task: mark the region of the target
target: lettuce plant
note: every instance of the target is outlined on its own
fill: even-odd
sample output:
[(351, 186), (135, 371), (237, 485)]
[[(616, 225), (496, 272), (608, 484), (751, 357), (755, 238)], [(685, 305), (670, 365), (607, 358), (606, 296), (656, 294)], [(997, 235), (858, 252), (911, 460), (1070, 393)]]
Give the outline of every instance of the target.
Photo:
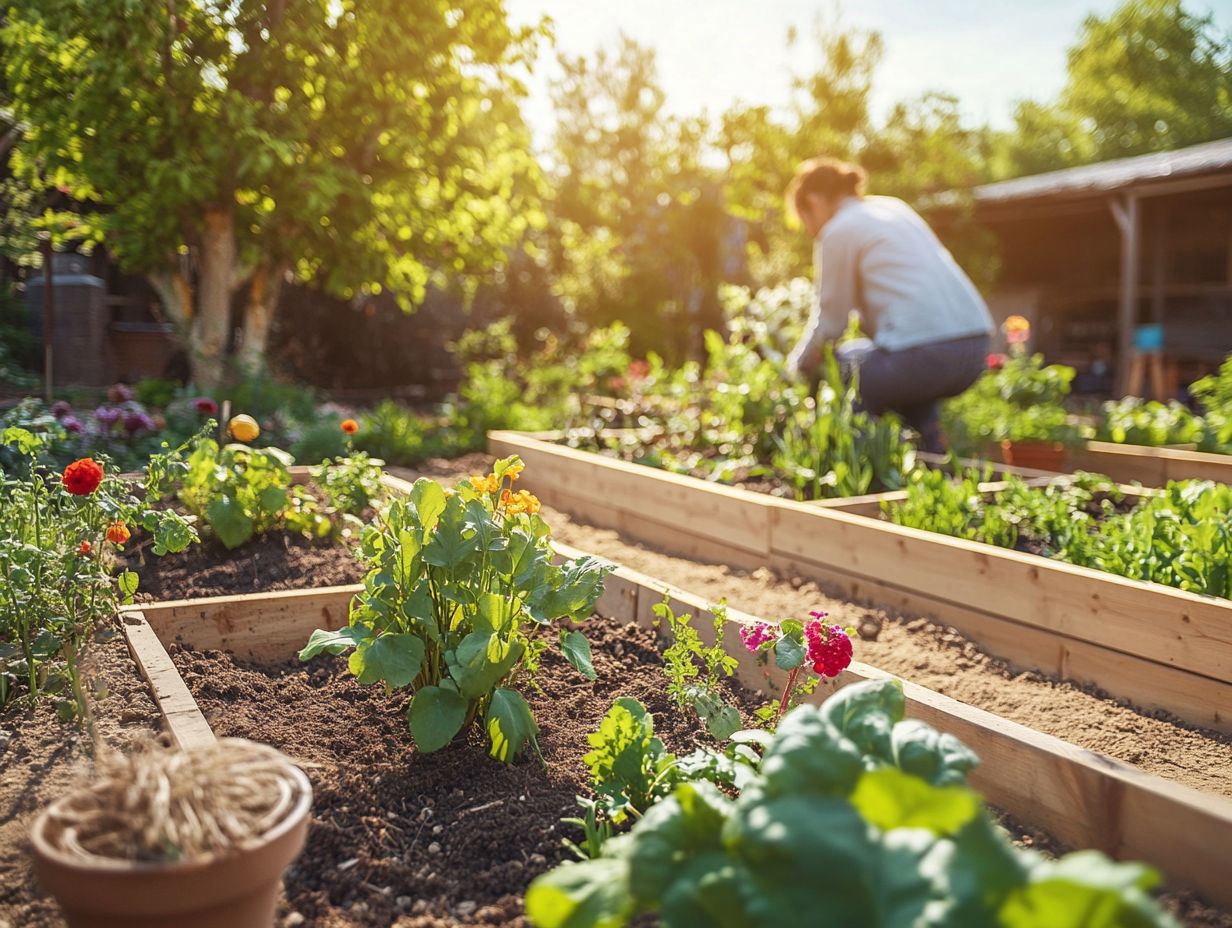
[[(429, 753), (445, 746), (465, 727), (481, 720), (490, 738), (492, 756), (510, 762), (526, 744), (535, 744), (538, 730), (533, 714), (515, 683), (533, 674), (548, 643), (548, 631), (559, 619), (588, 619), (611, 567), (589, 556), (554, 565), (548, 525), (538, 516), (538, 501), (529, 493), (511, 488), (524, 466), (515, 456), (497, 462), (491, 475), (474, 477), (451, 490), (428, 478), (416, 481), (407, 498), (395, 500), (364, 533), (360, 555), (369, 567), (362, 593), (353, 601), (348, 626), (338, 631), (316, 630), (299, 656), (305, 661), (321, 653), (350, 653), (347, 666), (360, 681), (413, 692), (407, 719), (418, 750)], [(581, 630), (563, 627), (556, 640), (563, 655), (582, 675), (594, 680), (589, 644)]]
[(533, 882), (526, 895), (527, 915), (540, 928), (615, 928), (651, 912), (668, 928), (761, 928), (773, 925), (858, 925), (864, 928), (994, 926), (1021, 928), (1177, 928), (1146, 893), (1158, 878), (1144, 865), (1114, 863), (1097, 852), (1078, 852), (1055, 862), (1013, 847), (966, 784), (966, 774), (978, 760), (961, 742), (918, 721), (903, 721), (905, 698), (895, 681), (871, 681), (845, 687), (819, 707), (803, 706), (788, 714), (767, 744), (759, 769), (747, 776), (736, 797), (705, 780), (687, 780), (649, 808), (628, 833), (610, 838), (596, 859), (563, 864)]

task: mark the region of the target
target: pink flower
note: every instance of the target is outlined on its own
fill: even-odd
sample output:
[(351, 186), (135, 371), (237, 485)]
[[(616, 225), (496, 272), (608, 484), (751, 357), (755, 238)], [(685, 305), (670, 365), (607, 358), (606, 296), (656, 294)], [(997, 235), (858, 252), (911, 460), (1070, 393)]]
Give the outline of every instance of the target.
[(1007, 354), (999, 353), (991, 353), (986, 356), (986, 365), (988, 369), (997, 370), (1001, 369), (1008, 360)]
[(742, 626), (739, 633), (742, 641), (747, 650), (751, 652), (757, 652), (763, 645), (776, 637), (775, 631), (769, 623), (759, 622), (752, 625), (746, 625)]
[(630, 379), (635, 380), (642, 380), (649, 376), (650, 372), (650, 365), (648, 361), (640, 359), (635, 359), (630, 362), (627, 373)]
[(68, 402), (61, 400), (53, 404), (51, 408), (51, 412), (56, 419), (62, 419), (67, 416), (72, 412), (72, 407)]
[(84, 427), (82, 422), (76, 417), (72, 415), (66, 415), (61, 419), (61, 423), (67, 433), (74, 434), (79, 434), (83, 432)]

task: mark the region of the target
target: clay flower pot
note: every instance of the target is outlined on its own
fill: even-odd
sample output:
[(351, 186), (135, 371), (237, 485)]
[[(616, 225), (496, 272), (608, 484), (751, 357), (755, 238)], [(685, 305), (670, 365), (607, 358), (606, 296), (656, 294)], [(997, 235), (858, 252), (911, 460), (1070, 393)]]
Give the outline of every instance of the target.
[(1002, 462), (1006, 465), (1054, 472), (1065, 472), (1066, 448), (1061, 442), (1031, 442), (1001, 441), (1000, 446)]
[(288, 764), (288, 774), (298, 795), (288, 815), (251, 845), (225, 854), (176, 863), (138, 862), (71, 854), (60, 848), (53, 811), (72, 797), (63, 797), (41, 812), (32, 826), (31, 837), (39, 881), (59, 902), (69, 928), (271, 928), (283, 872), (304, 848), (312, 796), (311, 785), (302, 771)]

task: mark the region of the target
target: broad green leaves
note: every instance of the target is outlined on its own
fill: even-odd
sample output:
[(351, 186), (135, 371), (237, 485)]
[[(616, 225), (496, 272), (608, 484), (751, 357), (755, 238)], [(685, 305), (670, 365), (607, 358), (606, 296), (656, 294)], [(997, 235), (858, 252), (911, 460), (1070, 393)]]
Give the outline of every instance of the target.
[(348, 664), (350, 671), (364, 684), (383, 682), (390, 690), (407, 686), (419, 675), (424, 656), (425, 648), (423, 640), (411, 634), (387, 633), (377, 637), (363, 639), (350, 656)]
[(560, 644), (562, 653), (572, 666), (585, 676), (589, 680), (596, 680), (596, 673), (593, 666), (590, 645), (585, 635), (580, 630), (562, 630)]
[(233, 497), (223, 496), (210, 501), (205, 508), (205, 516), (213, 532), (227, 548), (232, 549), (240, 546), (249, 540), (254, 532), (255, 521), (245, 511), (241, 503)]
[(426, 753), (435, 751), (450, 743), (465, 723), (469, 701), (451, 685), (425, 687), (416, 693), (409, 709), (408, 717), (411, 733), (419, 750)]
[[(608, 839), (597, 858), (560, 867), (535, 880), (526, 894), (528, 914), (537, 925), (577, 928), (625, 925), (636, 915), (650, 914), (673, 926), (757, 928), (773, 925), (857, 925), (868, 928), (1177, 928), (1147, 894), (1155, 875), (1140, 865), (1114, 863), (1096, 852), (1083, 852), (1052, 863), (1013, 847), (960, 777), (940, 786), (895, 767), (889, 745), (938, 744), (938, 737), (902, 720), (902, 693), (893, 683), (880, 681), (845, 688), (819, 708), (803, 707), (788, 714), (768, 742), (760, 773), (750, 767), (734, 801), (709, 782), (679, 781), (670, 794), (647, 809), (628, 834)], [(603, 772), (615, 784), (615, 758), (636, 756), (652, 728), (639, 704), (614, 705), (601, 730)], [(963, 753), (931, 751), (933, 759)]]
[[(611, 567), (590, 557), (555, 567), (547, 527), (538, 516), (508, 511), (500, 502), (500, 493), (521, 470), (520, 459), (500, 461), (495, 474), (462, 483), (448, 491), (432, 480), (417, 480), (405, 498), (393, 500), (376, 523), (365, 530), (360, 551), (369, 569), (362, 592), (352, 603), (349, 629), (338, 632), (316, 631), (300, 655), (304, 659), (323, 652), (339, 653), (354, 646), (348, 666), (361, 682), (415, 690), (408, 718), (419, 751), (439, 750), (470, 720), (481, 720), (492, 740), (492, 755), (509, 762), (538, 732), (529, 706), (511, 685), (525, 683), (551, 639), (548, 628), (557, 618), (587, 619)], [(579, 629), (560, 630), (560, 652), (587, 680), (595, 677), (588, 641)]]
[(513, 690), (497, 688), (492, 694), (487, 716), (486, 725), (491, 743), (490, 755), (503, 762), (511, 762), (521, 751), (527, 743), (534, 743), (539, 730), (531, 711), (521, 694)]

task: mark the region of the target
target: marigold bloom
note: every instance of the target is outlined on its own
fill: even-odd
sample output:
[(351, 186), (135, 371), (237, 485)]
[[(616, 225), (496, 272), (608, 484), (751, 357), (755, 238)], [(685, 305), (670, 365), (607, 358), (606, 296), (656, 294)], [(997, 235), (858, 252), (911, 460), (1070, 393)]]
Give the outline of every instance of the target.
[(346, 418), (340, 424), (341, 430), (348, 435), (354, 435), (358, 430), (359, 426), (356, 420), (352, 418)]
[(131, 537), (131, 533), (123, 520), (112, 523), (106, 531), (106, 539), (116, 545), (124, 545)]
[(256, 439), (260, 434), (260, 428), (258, 424), (251, 416), (244, 414), (233, 416), (228, 424), (229, 433), (237, 440), (241, 442), (250, 442)]
[(1002, 327), (1008, 341), (1012, 344), (1021, 344), (1028, 340), (1030, 332), (1030, 323), (1025, 317), (1018, 315), (1011, 315), (1005, 321)]
[(78, 552), (81, 556), (87, 556), (91, 553), (92, 547), (91, 543), (87, 540), (84, 540), (79, 543)]
[(101, 483), (103, 478), (103, 467), (91, 458), (83, 458), (72, 462), (65, 469), (62, 476), (63, 484), (70, 494), (83, 496), (93, 493)]
[(514, 515), (525, 512), (531, 514), (539, 513), (541, 506), (540, 501), (532, 494), (524, 490), (514, 493), (506, 492), (511, 494), (506, 502), (502, 493), (502, 502), (506, 507), (507, 514)]

